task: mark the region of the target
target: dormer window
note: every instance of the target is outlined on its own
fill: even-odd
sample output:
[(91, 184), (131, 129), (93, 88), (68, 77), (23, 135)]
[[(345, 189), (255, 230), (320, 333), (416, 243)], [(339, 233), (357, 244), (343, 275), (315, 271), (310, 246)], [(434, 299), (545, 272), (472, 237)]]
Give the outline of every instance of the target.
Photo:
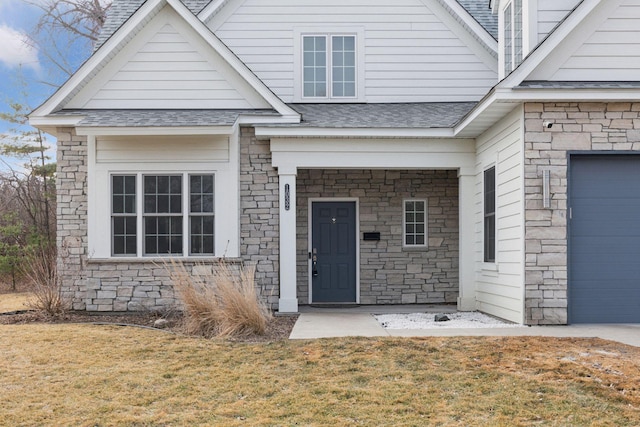
[(513, 0), (508, 3), (503, 11), (504, 33), (503, 32), (504, 44), (504, 64), (505, 76), (512, 71), (522, 62), (523, 56), (523, 0)]

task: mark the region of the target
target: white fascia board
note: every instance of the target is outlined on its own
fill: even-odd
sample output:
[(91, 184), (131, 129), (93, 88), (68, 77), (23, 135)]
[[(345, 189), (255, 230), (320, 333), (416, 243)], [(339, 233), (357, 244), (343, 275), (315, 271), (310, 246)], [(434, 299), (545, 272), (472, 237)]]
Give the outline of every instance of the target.
[(514, 71), (502, 80), (498, 85), (500, 88), (512, 88), (519, 85), (523, 81), (542, 63), (583, 20), (600, 4), (602, 0), (583, 0), (570, 15), (533, 50)]
[(454, 127), (454, 135), (458, 135), (470, 124), (477, 118), (484, 113), (484, 111), (492, 105), (497, 101), (497, 96), (495, 88), (494, 88)]
[(449, 128), (420, 129), (410, 128), (322, 128), (280, 127), (263, 127), (257, 126), (255, 129), (255, 134), (258, 139), (267, 139), (277, 137), (333, 137), (356, 138), (449, 138), (454, 136), (453, 129)]
[(179, 0), (166, 0), (184, 20), (188, 22), (195, 30), (209, 45), (213, 47), (220, 56), (259, 94), (277, 111), (283, 116), (298, 117), (299, 123), (299, 114), (287, 105), (279, 98), (248, 68), (218, 37), (197, 17)]
[(515, 88), (512, 90), (501, 90), (497, 92), (500, 99), (505, 101), (536, 102), (577, 101), (587, 102), (590, 101), (596, 102), (617, 101), (637, 101), (640, 97), (640, 88), (636, 89), (550, 89), (530, 89), (526, 88), (520, 89)]
[(206, 22), (222, 8), (229, 0), (213, 0), (203, 9), (199, 12), (198, 17), (202, 22)]
[(57, 110), (65, 99), (89, 77), (93, 74), (104, 61), (108, 61), (118, 46), (127, 39), (130, 35), (139, 25), (144, 23), (149, 15), (166, 0), (149, 0), (143, 4), (92, 56), (88, 58), (72, 76), (46, 101), (32, 112), (29, 117), (43, 117)]
[(269, 124), (295, 124), (299, 123), (299, 115), (293, 116), (282, 116), (278, 117), (257, 115), (247, 114), (241, 114), (236, 121), (236, 125)]
[(40, 116), (30, 115), (29, 118), (29, 124), (34, 127), (38, 128), (45, 127), (72, 127), (78, 124), (84, 117), (80, 115), (72, 116), (73, 115), (65, 116), (48, 116), (44, 117)]
[(494, 39), (488, 31), (478, 23), (474, 17), (455, 0), (441, 0), (474, 32), (474, 33), (480, 40), (496, 54), (498, 54), (498, 41)]
[(235, 130), (235, 126), (203, 126), (189, 127), (185, 126), (183, 127), (77, 127), (75, 132), (79, 135), (94, 136), (147, 136), (170, 135), (229, 135), (233, 134)]

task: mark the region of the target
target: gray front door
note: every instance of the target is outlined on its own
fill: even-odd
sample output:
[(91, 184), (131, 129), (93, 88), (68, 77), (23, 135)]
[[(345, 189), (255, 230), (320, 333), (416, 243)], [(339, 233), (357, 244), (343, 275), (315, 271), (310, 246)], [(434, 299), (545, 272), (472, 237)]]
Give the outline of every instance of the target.
[(572, 155), (570, 162), (569, 191), (569, 204), (572, 216), (569, 231), (569, 319), (571, 323), (640, 323), (640, 155), (614, 155)]
[(355, 202), (312, 202), (312, 302), (329, 302), (352, 303), (356, 302), (356, 227)]

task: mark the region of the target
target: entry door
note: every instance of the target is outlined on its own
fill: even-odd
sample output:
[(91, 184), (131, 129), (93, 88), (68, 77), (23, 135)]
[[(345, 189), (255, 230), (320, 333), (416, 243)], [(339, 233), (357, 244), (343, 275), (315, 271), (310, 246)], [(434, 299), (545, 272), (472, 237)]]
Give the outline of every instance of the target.
[(341, 302), (352, 303), (356, 302), (356, 209), (355, 202), (312, 202), (312, 266), (311, 270), (312, 280), (312, 302)]
[(569, 263), (569, 314), (571, 323), (640, 323), (640, 155), (612, 155), (575, 155), (571, 157), (570, 170), (570, 206), (573, 213), (570, 222)]

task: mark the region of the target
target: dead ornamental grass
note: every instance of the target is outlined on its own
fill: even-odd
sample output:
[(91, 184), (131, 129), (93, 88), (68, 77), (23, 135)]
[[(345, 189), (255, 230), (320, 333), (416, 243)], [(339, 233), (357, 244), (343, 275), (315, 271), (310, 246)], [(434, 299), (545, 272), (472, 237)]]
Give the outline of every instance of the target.
[(265, 333), (271, 312), (264, 302), (260, 299), (255, 286), (255, 266), (237, 266), (237, 270), (223, 260), (211, 266), (205, 265), (196, 265), (199, 275), (189, 272), (184, 263), (172, 259), (165, 267), (169, 272), (177, 295), (182, 304), (186, 331), (188, 334), (209, 337), (217, 336), (222, 337), (250, 335), (254, 334), (261, 335)]
[(640, 426), (640, 349), (597, 339), (560, 339), (529, 337), (488, 338), (362, 339), (333, 339), (302, 342), (283, 341), (269, 344), (242, 344), (183, 337), (142, 329), (77, 325), (0, 326), (0, 425), (20, 426), (203, 425), (230, 426), (308, 425), (315, 426), (338, 425), (582, 426)]

